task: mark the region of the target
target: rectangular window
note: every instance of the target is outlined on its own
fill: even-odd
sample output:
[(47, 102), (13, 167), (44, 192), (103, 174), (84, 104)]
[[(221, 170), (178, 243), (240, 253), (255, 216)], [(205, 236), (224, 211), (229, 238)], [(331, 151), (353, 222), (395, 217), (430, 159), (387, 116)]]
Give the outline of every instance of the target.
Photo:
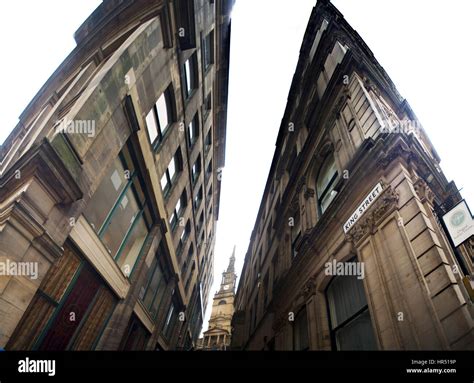
[(182, 71), (183, 81), (184, 95), (186, 100), (190, 98), (194, 92), (197, 87), (198, 83), (197, 72), (197, 66), (196, 53), (193, 53), (184, 63)]
[(211, 159), (208, 165), (207, 170), (207, 175), (210, 176), (212, 172), (213, 167), (212, 164), (212, 159)]
[(192, 181), (194, 185), (196, 183), (201, 172), (201, 156), (199, 155), (197, 159), (192, 168)]
[(171, 84), (159, 97), (155, 104), (145, 117), (148, 135), (151, 143), (155, 149), (162, 140), (165, 133), (169, 127), (174, 121), (174, 114), (173, 91)]
[(293, 325), (293, 347), (295, 351), (305, 351), (309, 349), (308, 324), (306, 307), (303, 307), (298, 313), (295, 318)]
[(205, 149), (206, 153), (208, 152), (212, 145), (212, 126), (211, 126), (206, 136), (205, 143)]
[(167, 282), (167, 278), (159, 262), (159, 258), (164, 251), (163, 243), (160, 243), (158, 252), (155, 256), (149, 269), (145, 284), (142, 287), (140, 291), (139, 298), (152, 318), (155, 319), (158, 312), (166, 290)]
[(138, 318), (133, 313), (128, 326), (121, 343), (121, 350), (126, 351), (132, 351), (145, 350), (149, 339), (151, 335)]
[(267, 252), (270, 249), (272, 241), (272, 220), (270, 217), (269, 223), (267, 229)]
[(189, 220), (188, 220), (180, 236), (179, 242), (178, 243), (177, 250), (178, 254), (181, 254), (184, 248), (185, 244), (186, 241), (189, 236), (191, 229), (190, 223)]
[(205, 120), (211, 111), (212, 109), (212, 99), (211, 92), (209, 92), (205, 99), (203, 106), (203, 111), (204, 117), (203, 119)]
[(195, 265), (195, 261), (193, 261), (192, 267), (187, 278), (185, 285), (185, 291), (188, 292), (189, 290), (191, 281), (193, 277), (194, 271), (196, 266)]
[(203, 198), (203, 191), (202, 187), (201, 187), (196, 195), (194, 199), (194, 210), (196, 211), (199, 207)]
[(190, 148), (193, 147), (194, 143), (196, 142), (199, 135), (199, 120), (197, 112), (188, 126), (188, 144)]
[(127, 144), (119, 155), (119, 159), (115, 161), (107, 175), (102, 181), (85, 210), (84, 215), (96, 232), (111, 255), (120, 267), (125, 276), (130, 276), (152, 224), (152, 219), (146, 198), (142, 179), (135, 166), (135, 162), (132, 158), (131, 146)]
[(203, 40), (203, 67), (206, 72), (214, 61), (214, 31), (211, 31)]
[(293, 219), (293, 226), (290, 227), (291, 231), (291, 240), (292, 258), (296, 257), (297, 253), (297, 245), (299, 240), (301, 236), (301, 224), (299, 215), (299, 211), (295, 214), (296, 216), (297, 217), (292, 217)]
[(177, 0), (175, 3), (175, 8), (177, 24), (177, 28), (180, 33), (178, 35), (179, 46), (181, 50), (191, 49), (196, 47), (195, 24), (195, 20), (194, 1), (184, 0)]
[(198, 234), (203, 226), (204, 222), (204, 212), (201, 212), (198, 222), (198, 230), (197, 228)]
[(163, 331), (162, 331), (165, 337), (169, 339), (171, 336), (175, 325), (177, 320), (178, 314), (176, 310), (175, 304), (176, 303), (172, 302), (168, 311), (165, 322), (164, 323)]
[(169, 219), (169, 222), (171, 226), (172, 230), (174, 230), (175, 229), (182, 214), (186, 205), (187, 201), (186, 190), (184, 189), (181, 195), (176, 204), (175, 208), (172, 213)]
[(333, 343), (333, 347), (338, 350), (373, 350), (377, 349), (376, 342), (364, 290), (363, 282), (355, 276), (337, 276), (332, 279), (326, 291), (326, 296), (328, 304), (329, 312), (331, 335)]
[(175, 181), (175, 177), (182, 169), (182, 162), (181, 151), (179, 147), (171, 161), (167, 169), (163, 175), (160, 182), (162, 190), (165, 196), (167, 196), (173, 185)]

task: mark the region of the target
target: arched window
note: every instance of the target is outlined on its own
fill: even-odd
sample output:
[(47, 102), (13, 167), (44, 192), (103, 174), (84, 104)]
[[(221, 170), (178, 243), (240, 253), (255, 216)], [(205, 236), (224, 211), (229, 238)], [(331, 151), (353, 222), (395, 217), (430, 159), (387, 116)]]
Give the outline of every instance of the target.
[(319, 171), (316, 182), (316, 186), (318, 201), (318, 207), (321, 215), (322, 215), (337, 194), (337, 193), (334, 189), (338, 175), (338, 173), (334, 157), (332, 153), (329, 153), (326, 157)]
[(222, 301), (219, 301), (218, 305), (225, 305), (227, 302), (224, 300), (220, 300)]
[(334, 277), (331, 281), (326, 291), (326, 296), (328, 304), (330, 322), (331, 336), (335, 349), (340, 350), (373, 350), (377, 349), (370, 316), (364, 290), (363, 282), (356, 276), (345, 275)]

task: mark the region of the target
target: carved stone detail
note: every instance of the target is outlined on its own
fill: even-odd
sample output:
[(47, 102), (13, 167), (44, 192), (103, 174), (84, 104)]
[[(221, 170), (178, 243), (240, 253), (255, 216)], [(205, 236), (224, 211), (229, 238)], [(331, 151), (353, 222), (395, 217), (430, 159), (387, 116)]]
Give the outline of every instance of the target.
[(315, 195), (316, 194), (314, 189), (310, 188), (306, 188), (306, 189), (304, 193), (304, 198), (307, 199), (313, 198)]
[(404, 142), (400, 142), (391, 148), (385, 153), (380, 160), (383, 167), (386, 167), (392, 163), (395, 159), (400, 158), (405, 159), (408, 163), (412, 162), (414, 156), (408, 145)]
[(299, 295), (304, 297), (305, 300), (309, 299), (310, 297), (316, 293), (316, 277), (312, 276), (303, 286), (301, 290)]
[(414, 183), (413, 185), (418, 197), (419, 197), (422, 203), (427, 202), (432, 205), (432, 204), (434, 200), (435, 196), (433, 192), (428, 185), (422, 178), (418, 178)]
[(383, 193), (377, 200), (371, 208), (366, 212), (364, 217), (355, 224), (346, 235), (346, 239), (355, 245), (368, 234), (373, 234), (377, 228), (377, 224), (391, 211), (396, 208), (399, 197), (398, 193), (390, 187), (383, 192)]

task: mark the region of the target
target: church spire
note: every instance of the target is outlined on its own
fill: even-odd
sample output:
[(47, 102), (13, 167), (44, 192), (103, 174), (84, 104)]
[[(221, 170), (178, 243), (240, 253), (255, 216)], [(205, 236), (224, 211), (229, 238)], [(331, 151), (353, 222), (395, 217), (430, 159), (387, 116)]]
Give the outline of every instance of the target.
[(229, 273), (233, 273), (235, 272), (234, 268), (235, 262), (235, 254), (236, 246), (234, 245), (233, 251), (229, 261), (229, 264), (226, 272)]

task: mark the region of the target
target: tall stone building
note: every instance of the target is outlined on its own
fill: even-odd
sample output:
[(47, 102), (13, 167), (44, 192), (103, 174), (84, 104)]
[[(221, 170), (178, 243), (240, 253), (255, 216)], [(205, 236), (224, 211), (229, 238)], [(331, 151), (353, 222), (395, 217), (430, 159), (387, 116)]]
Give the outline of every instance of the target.
[(203, 338), (199, 340), (199, 349), (208, 350), (226, 350), (230, 348), (231, 342), (231, 334), (232, 332), (231, 323), (234, 310), (235, 286), (237, 277), (235, 273), (235, 246), (233, 252), (230, 258), (228, 267), (222, 274), (222, 278), (220, 288), (214, 296), (212, 310), (209, 322), (208, 330), (203, 333)]
[(76, 47), (47, 81), (20, 116), (20, 121), (1, 148), (0, 259), (4, 271), (0, 277), (0, 347), (9, 350), (117, 350), (191, 349), (199, 335), (213, 277), (214, 242), (219, 211), (220, 171), (224, 167), (229, 59), (231, 0), (134, 0), (104, 0), (75, 33)]
[(305, 34), (276, 144), (276, 149), (246, 256), (236, 296), (236, 311), (233, 318), (232, 345), (234, 349), (255, 350), (357, 350), (365, 349), (392, 350), (446, 349), (463, 350), (474, 348), (472, 289), (473, 255), (473, 238), (454, 248), (440, 217), (462, 199), (455, 185), (446, 179), (439, 165), (440, 159), (408, 103), (400, 96), (391, 80), (360, 37), (331, 3), (320, 0), (313, 9)]

